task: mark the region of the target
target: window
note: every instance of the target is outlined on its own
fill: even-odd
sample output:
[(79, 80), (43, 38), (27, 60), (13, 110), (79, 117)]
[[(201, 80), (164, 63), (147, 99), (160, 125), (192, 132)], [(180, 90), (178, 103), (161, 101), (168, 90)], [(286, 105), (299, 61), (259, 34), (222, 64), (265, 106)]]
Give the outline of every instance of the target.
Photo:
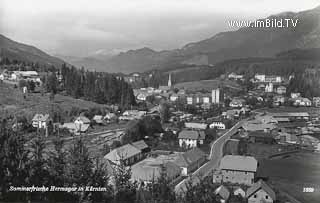
[(265, 197), (265, 199), (268, 199), (269, 198), (267, 194)]
[(257, 198), (257, 195), (255, 193), (254, 198)]

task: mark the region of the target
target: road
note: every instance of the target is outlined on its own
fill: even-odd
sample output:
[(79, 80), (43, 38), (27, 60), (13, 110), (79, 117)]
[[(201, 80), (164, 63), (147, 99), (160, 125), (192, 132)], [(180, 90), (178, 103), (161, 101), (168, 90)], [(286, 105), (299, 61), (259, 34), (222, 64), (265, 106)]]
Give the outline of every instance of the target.
[(224, 144), (237, 130), (246, 120), (242, 120), (237, 123), (230, 129), (216, 140), (215, 140), (211, 146), (211, 149), (209, 157), (209, 161), (203, 165), (198, 169), (190, 176), (179, 183), (175, 186), (175, 190), (176, 194), (180, 194), (185, 191), (186, 191), (187, 187), (187, 184), (190, 184), (190, 180), (193, 186), (194, 185), (198, 183), (205, 177), (209, 175), (214, 169), (218, 168), (219, 164), (220, 161), (223, 156), (223, 148)]

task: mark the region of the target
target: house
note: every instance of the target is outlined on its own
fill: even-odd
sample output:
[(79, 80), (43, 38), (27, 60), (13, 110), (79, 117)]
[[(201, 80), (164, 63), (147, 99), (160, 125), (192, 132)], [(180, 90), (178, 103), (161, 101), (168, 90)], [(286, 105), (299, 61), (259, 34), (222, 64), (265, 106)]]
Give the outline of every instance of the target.
[(204, 123), (187, 122), (186, 122), (185, 123), (185, 127), (189, 129), (202, 130), (203, 130), (207, 129), (208, 125)]
[(270, 93), (273, 92), (273, 83), (270, 83), (266, 85), (265, 90), (266, 93)]
[(199, 148), (196, 147), (182, 154), (179, 154), (179, 156), (175, 163), (176, 164), (181, 168), (181, 174), (182, 176), (186, 176), (200, 167), (206, 160), (206, 156), (204, 152), (199, 149)]
[(284, 104), (285, 102), (285, 97), (281, 95), (277, 95), (273, 97), (273, 103), (275, 106), (279, 106)]
[(91, 119), (97, 124), (103, 124), (104, 120), (103, 116), (101, 115), (96, 115)]
[(150, 147), (142, 140), (137, 141), (132, 143), (131, 144), (139, 150), (142, 152), (140, 153), (146, 153), (150, 151)]
[(264, 74), (255, 74), (254, 78), (255, 80), (256, 81), (261, 82), (265, 82), (266, 75)]
[(286, 94), (286, 87), (284, 86), (280, 86), (276, 88), (276, 93), (279, 94)]
[(273, 75), (266, 75), (265, 77), (265, 81), (263, 82), (276, 83), (280, 83), (284, 80), (283, 79), (281, 76)]
[(131, 144), (126, 144), (113, 150), (104, 156), (104, 158), (110, 161), (115, 164), (119, 165), (120, 163), (121, 160), (126, 166), (131, 165), (139, 161), (143, 158), (141, 150), (138, 149)]
[(193, 103), (193, 97), (191, 96), (187, 96), (186, 98), (187, 104), (192, 105)]
[(294, 98), (293, 101), (293, 105), (296, 106), (306, 106), (308, 107), (312, 105), (311, 99), (310, 101), (308, 98), (298, 97), (296, 98)]
[(284, 132), (279, 132), (278, 137), (277, 135), (277, 139), (278, 139), (280, 143), (285, 143), (296, 144), (298, 140), (297, 136), (296, 135)]
[(316, 107), (320, 107), (320, 97), (313, 97), (313, 101), (312, 101), (314, 106)]
[(178, 100), (179, 96), (178, 94), (174, 94), (170, 95), (170, 101), (172, 101), (173, 102)]
[(209, 126), (211, 128), (222, 129), (226, 129), (226, 127), (224, 123), (220, 121), (216, 121), (212, 122)]
[(236, 187), (234, 190), (233, 194), (236, 196), (242, 196), (240, 197), (245, 198), (246, 194), (246, 192), (240, 187)]
[(182, 130), (179, 134), (178, 138), (179, 140), (179, 146), (182, 147), (188, 147), (186, 148), (192, 147), (197, 147), (200, 143), (200, 145), (204, 143), (205, 135), (204, 131), (186, 130)]
[(229, 74), (228, 77), (230, 79), (238, 80), (242, 80), (244, 76), (239, 74), (237, 74), (233, 72)]
[(303, 121), (310, 120), (310, 114), (307, 112), (277, 112), (273, 113), (269, 113), (269, 115), (273, 116), (275, 119), (282, 118), (287, 118), (292, 121)]
[(36, 128), (42, 129), (46, 129), (48, 126), (48, 124), (50, 120), (49, 114), (35, 114), (35, 115), (32, 120), (32, 126)]
[(125, 111), (122, 115), (122, 116), (119, 117), (119, 120), (131, 120), (140, 119), (144, 116), (146, 115), (146, 111), (130, 110)]
[(226, 155), (221, 159), (219, 169), (221, 170), (221, 174), (222, 182), (226, 183), (237, 184), (252, 185), (254, 182), (255, 175), (257, 170), (258, 163), (256, 159), (254, 157), (250, 156), (230, 155)]
[(263, 202), (266, 203), (272, 203), (276, 201), (276, 197), (275, 193), (270, 186), (266, 184), (263, 180), (259, 180), (258, 182), (254, 183), (251, 187), (247, 189), (246, 196), (247, 200), (248, 198), (248, 203), (259, 203)]
[(243, 99), (236, 98), (232, 99), (232, 100), (229, 105), (230, 107), (235, 108), (240, 108), (244, 106), (245, 102), (245, 100)]
[(230, 193), (228, 189), (223, 185), (219, 186), (215, 191), (216, 197), (217, 195), (218, 200), (220, 203), (224, 203), (227, 202), (230, 196)]
[(278, 122), (273, 116), (269, 115), (257, 115), (255, 118), (256, 121), (264, 124), (277, 124)]
[(250, 132), (248, 133), (249, 141), (249, 142), (256, 143), (272, 144), (275, 143), (275, 139), (271, 133), (262, 131), (253, 131), (255, 132)]
[(117, 119), (117, 117), (115, 113), (107, 113), (104, 117), (104, 119), (108, 121), (109, 122), (118, 120)]
[(227, 110), (227, 111), (222, 113), (222, 116), (227, 119), (233, 119), (239, 117), (240, 111), (237, 110), (239, 109), (230, 109), (232, 110)]
[(146, 101), (146, 98), (150, 95), (147, 93), (140, 93), (138, 94), (137, 94), (136, 98), (138, 99), (136, 100), (145, 101)]
[(74, 122), (76, 124), (82, 125), (85, 124), (90, 124), (91, 122), (87, 117), (83, 116), (80, 116), (76, 118)]
[(83, 132), (87, 131), (87, 130), (89, 127), (91, 123), (91, 122), (87, 117), (83, 116), (80, 116), (76, 118), (74, 122), (76, 130), (77, 128), (79, 132), (80, 131)]
[(151, 183), (154, 181), (156, 181), (164, 174), (166, 178), (169, 182), (179, 177), (181, 173), (181, 168), (171, 161), (163, 163), (155, 158), (149, 157), (135, 164), (131, 167), (131, 180), (134, 181), (142, 182), (147, 183)]
[(88, 124), (86, 124), (80, 125), (73, 122), (69, 122), (71, 123), (64, 123), (63, 125), (59, 125), (59, 128), (64, 128), (68, 130), (69, 130), (69, 132), (77, 135), (79, 134), (87, 131), (90, 125)]
[(292, 99), (300, 97), (302, 95), (299, 93), (293, 93), (293, 91), (290, 95)]

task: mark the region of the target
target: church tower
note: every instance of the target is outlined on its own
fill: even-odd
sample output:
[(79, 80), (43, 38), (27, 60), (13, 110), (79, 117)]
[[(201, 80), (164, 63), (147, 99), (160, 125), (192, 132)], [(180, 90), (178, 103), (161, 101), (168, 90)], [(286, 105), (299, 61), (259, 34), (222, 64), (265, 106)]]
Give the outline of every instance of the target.
[(168, 83), (168, 87), (171, 87), (172, 85), (171, 76), (171, 72), (169, 75)]

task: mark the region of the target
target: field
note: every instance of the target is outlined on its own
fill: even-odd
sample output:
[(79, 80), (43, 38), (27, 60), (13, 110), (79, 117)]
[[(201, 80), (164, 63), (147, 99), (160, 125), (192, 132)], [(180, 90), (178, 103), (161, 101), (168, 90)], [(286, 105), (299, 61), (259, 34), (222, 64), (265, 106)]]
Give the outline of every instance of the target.
[(204, 80), (188, 82), (179, 83), (175, 84), (175, 87), (178, 88), (183, 88), (187, 90), (194, 91), (204, 90), (208, 91), (212, 91), (212, 89), (217, 88), (220, 86), (223, 87), (227, 87), (235, 89), (241, 90), (241, 88), (236, 82), (228, 80), (212, 79), (214, 80)]
[(19, 116), (23, 115), (30, 119), (34, 116), (35, 113), (48, 113), (52, 107), (57, 108), (54, 110), (59, 110), (65, 113), (69, 111), (74, 107), (81, 109), (87, 109), (93, 107), (102, 107), (105, 106), (97, 103), (79, 99), (75, 99), (71, 97), (56, 94), (53, 103), (49, 99), (49, 94), (44, 94), (43, 96), (39, 93), (29, 93), (24, 100), (23, 94), (21, 90), (11, 85), (4, 83), (0, 83), (0, 116), (13, 115), (19, 115)]
[[(318, 203), (320, 199), (320, 154), (303, 152), (296, 154), (292, 154), (289, 156), (273, 159), (264, 159), (259, 161), (260, 166), (270, 178), (271, 183), (281, 190), (289, 194), (294, 197), (298, 200), (304, 203)], [(303, 192), (303, 188), (312, 187), (316, 190), (312, 193), (307, 193)]]

